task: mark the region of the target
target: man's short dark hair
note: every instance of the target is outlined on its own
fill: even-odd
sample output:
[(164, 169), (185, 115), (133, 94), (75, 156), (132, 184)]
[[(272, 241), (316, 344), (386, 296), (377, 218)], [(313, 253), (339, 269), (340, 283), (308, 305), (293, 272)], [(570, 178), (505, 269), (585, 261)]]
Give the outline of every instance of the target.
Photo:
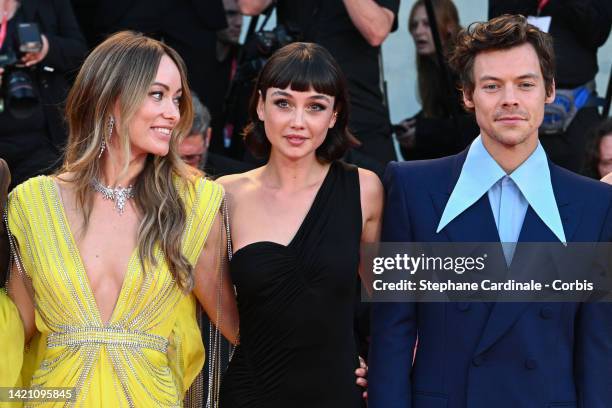
[(548, 34), (541, 31), (536, 27), (528, 23), (526, 18), (521, 15), (510, 15), (506, 14), (492, 19), (487, 22), (475, 22), (459, 32), (455, 47), (450, 56), (449, 63), (454, 71), (460, 76), (462, 90), (468, 99), (471, 99), (475, 84), (473, 74), (474, 61), (478, 54), (486, 51), (505, 50), (528, 43), (532, 45), (538, 57), (544, 81), (547, 97), (553, 93), (554, 84), (555, 64), (552, 37)]
[(585, 164), (587, 175), (594, 178), (600, 178), (604, 176), (599, 174), (599, 163), (601, 159), (600, 150), (600, 145), (603, 138), (607, 136), (612, 136), (612, 117), (604, 120), (596, 127), (591, 132), (590, 143), (588, 143)]
[(271, 149), (271, 145), (265, 134), (264, 123), (258, 118), (257, 107), (260, 95), (265, 101), (266, 91), (272, 87), (284, 89), (290, 86), (292, 90), (301, 92), (313, 89), (317, 92), (327, 95), (333, 96), (335, 100), (333, 108), (337, 115), (336, 121), (333, 127), (328, 130), (325, 140), (316, 150), (316, 155), (319, 160), (328, 162), (341, 158), (348, 148), (359, 145), (357, 140), (348, 129), (348, 94), (346, 81), (341, 69), (328, 51), (322, 46), (312, 43), (304, 43), (296, 42), (283, 47), (274, 53), (265, 64), (258, 77), (250, 102), (248, 111), (250, 122), (244, 131), (245, 143), (253, 155), (259, 158), (268, 158)]
[(196, 134), (200, 134), (206, 136), (205, 134), (208, 128), (210, 127), (211, 117), (210, 113), (206, 107), (204, 106), (195, 92), (192, 92), (192, 100), (194, 117), (192, 125), (191, 130), (188, 136)]

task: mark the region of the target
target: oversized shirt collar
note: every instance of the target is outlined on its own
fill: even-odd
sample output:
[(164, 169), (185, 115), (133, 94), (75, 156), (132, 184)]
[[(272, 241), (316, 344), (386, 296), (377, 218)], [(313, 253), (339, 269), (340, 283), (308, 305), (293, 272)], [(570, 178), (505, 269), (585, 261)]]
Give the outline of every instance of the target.
[[(505, 176), (505, 172), (491, 156), (482, 143), (481, 136), (478, 136), (471, 145), (458, 180), (445, 207), (436, 232), (438, 233), (453, 220), (482, 197), (495, 183)], [(508, 176), (514, 181), (533, 210), (562, 243), (566, 243), (562, 222), (553, 191), (547, 157), (539, 141), (537, 147), (527, 160), (523, 163)]]

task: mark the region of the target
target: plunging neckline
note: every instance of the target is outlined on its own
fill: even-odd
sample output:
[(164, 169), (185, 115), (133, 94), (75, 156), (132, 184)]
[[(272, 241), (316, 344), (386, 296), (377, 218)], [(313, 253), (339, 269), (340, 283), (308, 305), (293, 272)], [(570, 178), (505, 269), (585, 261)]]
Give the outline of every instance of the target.
[(296, 240), (301, 234), (310, 219), (324, 189), (331, 179), (332, 169), (337, 162), (332, 162), (327, 170), (327, 172), (321, 184), (318, 189), (310, 206), (303, 219), (290, 241), (286, 244), (274, 241), (266, 240), (261, 240), (252, 242), (245, 245), (233, 252), (232, 258), (248, 248), (264, 245), (268, 245), (277, 246), (284, 249), (291, 248)]
[(100, 324), (105, 327), (109, 326), (115, 321), (117, 308), (124, 296), (125, 288), (128, 281), (133, 262), (138, 251), (138, 245), (133, 249), (127, 263), (126, 270), (124, 273), (121, 287), (115, 301), (112, 311), (108, 320), (103, 322), (98, 304), (91, 286), (89, 276), (87, 273), (83, 260), (66, 213), (59, 185), (52, 177), (49, 177), (55, 193), (62, 225), (65, 225), (67, 235), (70, 239), (69, 243), (76, 257), (77, 265), (77, 269), (76, 274), (80, 274), (83, 279), (84, 284), (85, 296), (92, 305), (95, 316)]

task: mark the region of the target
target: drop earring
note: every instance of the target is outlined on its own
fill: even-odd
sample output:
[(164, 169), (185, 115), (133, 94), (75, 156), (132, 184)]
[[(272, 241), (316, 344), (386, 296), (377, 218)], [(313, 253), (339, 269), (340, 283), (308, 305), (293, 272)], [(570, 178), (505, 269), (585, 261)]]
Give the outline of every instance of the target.
[[(113, 117), (114, 116), (109, 116), (108, 125), (107, 123), (108, 133), (108, 141), (110, 142), (114, 126), (115, 121)], [(104, 136), (103, 135), (101, 145), (100, 152), (98, 156), (98, 160), (101, 157), (106, 147), (106, 137)]]

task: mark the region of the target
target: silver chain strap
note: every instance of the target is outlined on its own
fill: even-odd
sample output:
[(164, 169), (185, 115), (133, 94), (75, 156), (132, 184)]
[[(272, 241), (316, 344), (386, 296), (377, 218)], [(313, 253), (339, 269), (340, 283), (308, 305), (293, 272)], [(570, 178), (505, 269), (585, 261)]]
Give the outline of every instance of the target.
[[(18, 251), (17, 245), (14, 237), (11, 233), (8, 222), (8, 208), (4, 208), (3, 217), (8, 238), (9, 243), (9, 247), (10, 257), (11, 261), (15, 263), (20, 278), (26, 283), (26, 287), (30, 296), (32, 301), (34, 302), (34, 291), (30, 280), (28, 276), (26, 275), (22, 260)], [(7, 282), (10, 276), (10, 270), (7, 276)]]
[[(222, 312), (221, 314), (223, 280), (224, 276), (225, 260), (224, 249), (219, 245), (219, 253), (218, 276), (215, 323), (209, 322), (210, 353), (208, 389), (206, 408), (219, 408), (219, 395), (222, 372), (221, 347), (222, 341), (222, 337), (218, 328), (221, 324)], [(228, 263), (231, 259), (233, 254), (232, 250), (230, 226), (229, 221), (229, 215), (226, 198), (224, 198), (221, 205), (222, 225), (220, 225), (220, 233), (225, 232), (227, 245), (227, 257)], [(229, 353), (229, 360), (231, 361), (235, 350), (234, 346), (230, 344)], [(222, 230), (225, 226), (225, 231)]]

